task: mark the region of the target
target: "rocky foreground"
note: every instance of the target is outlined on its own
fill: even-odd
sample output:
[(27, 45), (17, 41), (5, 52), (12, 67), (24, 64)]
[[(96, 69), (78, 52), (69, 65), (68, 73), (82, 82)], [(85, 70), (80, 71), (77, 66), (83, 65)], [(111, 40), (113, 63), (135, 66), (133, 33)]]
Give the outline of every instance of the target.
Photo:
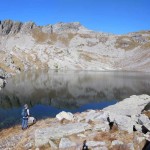
[(150, 96), (145, 95), (136, 96), (134, 95), (116, 104), (103, 109), (104, 110), (89, 110), (85, 112), (73, 114), (65, 112), (62, 112), (56, 115), (56, 118), (49, 118), (44, 120), (40, 120), (35, 124), (31, 126), (26, 130), (22, 131), (21, 126), (17, 126), (7, 129), (2, 130), (0, 133), (0, 150), (17, 150), (27, 149), (35, 150), (53, 150), (57, 149), (64, 150), (81, 150), (83, 145), (83, 141), (86, 140), (86, 144), (90, 150), (142, 150), (146, 143), (150, 142), (150, 119), (149, 121), (150, 111), (145, 112), (144, 109), (150, 102)]

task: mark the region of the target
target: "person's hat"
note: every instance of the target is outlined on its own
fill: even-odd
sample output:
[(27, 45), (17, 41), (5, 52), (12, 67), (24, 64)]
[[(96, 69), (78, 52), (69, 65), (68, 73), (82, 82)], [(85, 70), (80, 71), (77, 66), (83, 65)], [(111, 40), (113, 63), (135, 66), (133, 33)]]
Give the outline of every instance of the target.
[(25, 103), (24, 108), (28, 108), (28, 105), (26, 104)]

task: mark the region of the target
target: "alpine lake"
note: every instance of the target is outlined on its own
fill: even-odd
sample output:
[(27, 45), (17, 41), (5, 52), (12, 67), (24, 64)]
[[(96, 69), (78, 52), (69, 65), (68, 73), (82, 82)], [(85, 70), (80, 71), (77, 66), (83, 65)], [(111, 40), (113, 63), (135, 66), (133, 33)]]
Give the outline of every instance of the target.
[(34, 116), (37, 120), (42, 119), (49, 117), (55, 117), (59, 112), (64, 111), (75, 113), (85, 111), (89, 109), (102, 109), (107, 106), (114, 104), (120, 101), (133, 95), (147, 94), (150, 95), (150, 73), (134, 72), (110, 71), (105, 71), (101, 72), (95, 71), (65, 71), (43, 70), (36, 70), (19, 74), (7, 79), (7, 83), (5, 87), (0, 91), (0, 130), (16, 125), (21, 123), (21, 112), (24, 104), (28, 104), (30, 111), (31, 116)]

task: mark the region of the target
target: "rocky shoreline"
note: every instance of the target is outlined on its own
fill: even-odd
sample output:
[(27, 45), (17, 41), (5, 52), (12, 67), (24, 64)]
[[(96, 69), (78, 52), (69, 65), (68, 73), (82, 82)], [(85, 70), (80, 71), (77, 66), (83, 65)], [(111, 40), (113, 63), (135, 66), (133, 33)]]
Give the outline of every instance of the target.
[(21, 130), (21, 126), (17, 126), (7, 129), (2, 130), (0, 133), (0, 149), (6, 150), (7, 149), (12, 150), (16, 149), (35, 150), (53, 150), (57, 149), (64, 150), (81, 150), (83, 145), (83, 141), (86, 140), (86, 144), (90, 150), (142, 150), (146, 143), (149, 147), (150, 135), (150, 119), (149, 121), (150, 111), (145, 112), (144, 110), (146, 106), (150, 103), (150, 96), (146, 95), (140, 95), (138, 96), (134, 95), (129, 98), (122, 100), (124, 101), (119, 102), (114, 105), (107, 107), (102, 110), (89, 110), (85, 112), (79, 113), (74, 114), (66, 112), (62, 112), (56, 115), (56, 118), (49, 118), (44, 120), (40, 120), (35, 124), (24, 131)]

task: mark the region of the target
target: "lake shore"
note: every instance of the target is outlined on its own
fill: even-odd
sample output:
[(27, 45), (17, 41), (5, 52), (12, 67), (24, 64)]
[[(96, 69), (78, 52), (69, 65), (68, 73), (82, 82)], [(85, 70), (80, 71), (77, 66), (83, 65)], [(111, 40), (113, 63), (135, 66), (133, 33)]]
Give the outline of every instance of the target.
[[(20, 125), (7, 129), (2, 130), (0, 133), (0, 149), (21, 149), (34, 149), (39, 150), (48, 149), (53, 150), (57, 149), (80, 150), (83, 145), (83, 141), (86, 140), (89, 148), (93, 150), (108, 150), (124, 149), (127, 150), (140, 150), (145, 146), (146, 141), (150, 140), (150, 131), (149, 133), (150, 125), (150, 120), (149, 122), (150, 112), (148, 111), (144, 112), (143, 110), (150, 101), (150, 96), (146, 95), (135, 96), (134, 95), (114, 105), (107, 107), (102, 110), (88, 110), (85, 112), (73, 114), (65, 112), (62, 112), (57, 115), (56, 114), (56, 118), (50, 118), (43, 120), (37, 121), (35, 125), (30, 126), (27, 130), (22, 130)], [(142, 129), (143, 125), (147, 130), (147, 132)], [(133, 125), (136, 132), (133, 131)]]

